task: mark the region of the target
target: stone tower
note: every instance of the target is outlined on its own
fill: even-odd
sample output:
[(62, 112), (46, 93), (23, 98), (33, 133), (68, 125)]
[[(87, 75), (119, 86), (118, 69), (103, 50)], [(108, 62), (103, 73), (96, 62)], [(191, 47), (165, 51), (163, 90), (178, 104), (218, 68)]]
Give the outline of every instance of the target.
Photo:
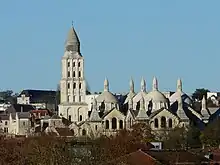
[(84, 74), (84, 59), (80, 52), (80, 42), (78, 37), (73, 26), (72, 26), (69, 31), (65, 44), (64, 56), (62, 58), (62, 71), (60, 85), (60, 96), (59, 115), (68, 119), (71, 121), (83, 121), (88, 118), (87, 114), (88, 114), (87, 106), (85, 102), (86, 88), (86, 86)]

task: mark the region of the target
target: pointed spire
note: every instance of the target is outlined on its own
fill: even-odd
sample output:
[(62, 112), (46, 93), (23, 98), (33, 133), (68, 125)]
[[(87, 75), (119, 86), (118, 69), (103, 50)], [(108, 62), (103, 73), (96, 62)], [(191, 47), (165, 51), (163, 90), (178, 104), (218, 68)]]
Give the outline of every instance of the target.
[(177, 100), (178, 104), (178, 110), (177, 111), (184, 109), (183, 108), (183, 104), (181, 94), (180, 92)]
[(180, 78), (177, 80), (177, 91), (182, 92), (182, 82)]
[(130, 92), (134, 93), (134, 82), (131, 76), (130, 83)]
[(72, 26), (69, 31), (68, 34), (65, 45), (66, 49), (71, 51), (80, 52), (80, 42), (76, 32), (73, 26), (73, 20), (72, 22)]
[(104, 83), (104, 91), (109, 91), (109, 83), (107, 78), (105, 78)]
[(158, 82), (156, 77), (154, 77), (153, 80), (152, 89), (155, 90), (153, 91), (158, 90)]
[(133, 101), (131, 97), (128, 101), (128, 109), (132, 110), (133, 108)]
[(202, 104), (202, 110), (207, 110), (206, 100), (205, 95), (203, 95)]
[(142, 76), (141, 85), (141, 90), (142, 92), (146, 92), (146, 82)]
[(145, 104), (144, 106), (145, 102), (144, 104), (144, 98), (142, 97), (140, 101), (140, 108), (138, 114), (136, 118), (138, 119), (136, 120), (146, 120), (148, 118), (145, 108)]
[(101, 121), (101, 119), (98, 112), (97, 107), (97, 101), (95, 97), (93, 100), (92, 106), (92, 110), (89, 118), (90, 121)]

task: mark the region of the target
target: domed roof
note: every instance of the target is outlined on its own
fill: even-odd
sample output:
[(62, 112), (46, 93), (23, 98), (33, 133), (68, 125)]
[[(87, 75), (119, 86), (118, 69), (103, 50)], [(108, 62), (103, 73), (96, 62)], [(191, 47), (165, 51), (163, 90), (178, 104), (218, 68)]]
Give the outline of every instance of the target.
[(110, 92), (109, 91), (109, 83), (107, 79), (105, 79), (104, 84), (104, 91), (96, 98), (97, 102), (100, 102), (98, 103), (105, 101), (103, 102), (110, 103), (118, 103), (118, 101), (114, 95)]
[(146, 101), (158, 102), (167, 102), (167, 98), (159, 91), (155, 90), (156, 91), (152, 91), (147, 94), (146, 97), (145, 96)]
[(118, 101), (114, 95), (110, 92), (109, 91), (105, 91), (103, 92), (96, 98), (97, 102), (100, 102), (98, 103), (105, 101), (103, 102), (110, 103), (118, 103)]
[(158, 82), (156, 78), (156, 77), (153, 78), (152, 91), (147, 94), (145, 98), (146, 101), (158, 102), (162, 102), (166, 103), (167, 102), (167, 98), (158, 90)]

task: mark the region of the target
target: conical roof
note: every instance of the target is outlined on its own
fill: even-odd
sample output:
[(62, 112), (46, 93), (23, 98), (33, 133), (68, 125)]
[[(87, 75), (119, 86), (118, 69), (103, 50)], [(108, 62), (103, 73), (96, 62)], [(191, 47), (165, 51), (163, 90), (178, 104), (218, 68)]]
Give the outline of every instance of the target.
[(80, 42), (76, 32), (73, 26), (72, 26), (69, 31), (68, 34), (65, 44), (66, 49), (72, 51), (76, 52), (80, 52)]

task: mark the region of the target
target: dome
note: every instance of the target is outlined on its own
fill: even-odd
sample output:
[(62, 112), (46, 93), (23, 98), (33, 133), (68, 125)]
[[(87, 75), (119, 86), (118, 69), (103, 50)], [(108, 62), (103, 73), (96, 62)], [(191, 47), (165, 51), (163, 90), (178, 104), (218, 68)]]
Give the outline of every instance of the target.
[(152, 99), (152, 102), (155, 102), (153, 103), (158, 102), (162, 102), (166, 103), (167, 102), (167, 98), (159, 91), (158, 90), (154, 90), (150, 92), (146, 95), (146, 98), (145, 96), (146, 101), (151, 101)]
[(110, 92), (109, 91), (106, 91), (102, 92), (96, 99), (98, 103), (99, 101), (99, 103), (104, 101), (106, 103), (118, 103), (118, 101), (114, 95)]

